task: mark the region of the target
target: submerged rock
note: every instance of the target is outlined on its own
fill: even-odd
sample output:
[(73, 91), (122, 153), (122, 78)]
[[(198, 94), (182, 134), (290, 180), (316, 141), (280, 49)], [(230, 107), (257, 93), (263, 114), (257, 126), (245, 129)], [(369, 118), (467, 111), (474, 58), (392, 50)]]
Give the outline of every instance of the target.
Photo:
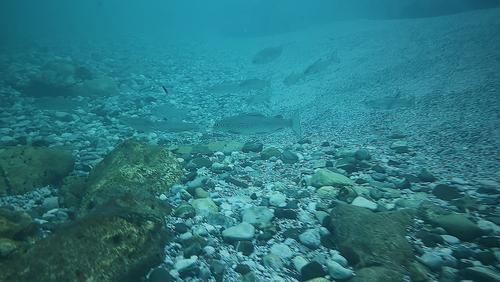
[(15, 195), (22, 194), (47, 185), (57, 185), (61, 183), (64, 177), (68, 175), (73, 170), (74, 162), (74, 158), (71, 153), (59, 148), (36, 147), (28, 146), (18, 146), (14, 147), (7, 147), (0, 150), (0, 195)]
[(85, 217), (64, 228), (60, 228), (52, 235), (39, 241), (18, 257), (5, 263), (5, 271), (0, 272), (0, 280), (5, 281), (138, 281), (145, 276), (151, 267), (161, 263), (163, 256), (163, 248), (168, 238), (164, 228), (163, 214), (169, 214), (169, 208), (157, 202), (155, 198), (137, 198), (137, 195), (128, 195), (111, 201)]
[(318, 188), (324, 186), (332, 186), (336, 187), (347, 186), (351, 185), (354, 183), (352, 180), (345, 176), (341, 174), (333, 172), (327, 169), (320, 169), (316, 171), (316, 172), (311, 178), (311, 185)]
[(167, 150), (158, 146), (145, 144), (134, 140), (128, 140), (120, 145), (103, 159), (91, 172), (89, 176), (87, 190), (82, 200), (80, 211), (80, 216), (87, 214), (96, 207), (100, 206), (112, 199), (128, 193), (136, 194), (155, 195), (167, 190), (175, 184), (179, 182), (182, 174), (181, 167), (176, 158)]
[[(406, 239), (406, 230), (411, 224), (411, 217), (410, 213), (398, 211), (399, 212), (391, 212), (375, 213), (367, 209), (354, 206), (342, 203), (337, 203), (330, 215), (331, 219), (330, 226), (333, 238), (341, 253), (356, 269), (363, 269), (375, 265), (379, 265), (384, 271), (380, 273), (388, 272), (400, 278), (404, 273), (404, 267), (410, 264), (413, 260), (413, 253), (412, 248)], [(384, 281), (382, 280), (365, 280), (368, 281)]]

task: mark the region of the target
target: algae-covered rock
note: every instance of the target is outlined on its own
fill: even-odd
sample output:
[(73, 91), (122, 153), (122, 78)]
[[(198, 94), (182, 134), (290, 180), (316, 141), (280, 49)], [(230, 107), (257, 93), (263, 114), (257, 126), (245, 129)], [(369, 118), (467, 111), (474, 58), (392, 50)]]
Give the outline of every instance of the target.
[(7, 238), (12, 239), (21, 240), (33, 234), (35, 230), (35, 225), (31, 216), (24, 212), (15, 211), (4, 208), (0, 208), (0, 238)]
[(36, 147), (28, 146), (17, 146), (15, 147), (7, 147), (0, 150), (0, 195), (15, 195), (25, 193), (42, 186), (59, 184), (65, 176), (69, 174), (73, 169), (74, 163), (74, 158), (71, 153), (59, 148)]
[(356, 276), (350, 281), (355, 282), (378, 282), (382, 281), (387, 282), (399, 282), (404, 281), (404, 275), (400, 272), (384, 266), (373, 266), (369, 267), (362, 268), (356, 271)]
[(311, 185), (318, 188), (324, 186), (328, 186), (339, 187), (352, 185), (354, 182), (350, 179), (342, 174), (336, 173), (327, 169), (320, 169), (315, 172), (311, 179)]
[(55, 233), (48, 237), (39, 241), (32, 247), (19, 256), (6, 262), (0, 273), (0, 281), (140, 281), (152, 267), (162, 262), (163, 254), (163, 248), (168, 238), (164, 229), (163, 215), (169, 213), (169, 208), (153, 197), (138, 197), (138, 195), (125, 195), (107, 203), (83, 218), (63, 228), (59, 228)]
[(410, 226), (411, 222), (411, 215), (406, 212), (387, 212), (375, 213), (367, 209), (338, 202), (330, 214), (331, 218), (330, 226), (332, 233), (333, 239), (343, 256), (349, 260), (349, 264), (355, 266), (356, 269), (367, 267), (375, 265), (379, 265), (399, 273), (404, 272), (403, 268), (413, 261), (413, 254), (411, 246), (406, 239), (406, 228)]
[(101, 205), (112, 199), (128, 193), (137, 194), (155, 195), (167, 190), (179, 181), (182, 175), (181, 165), (169, 150), (155, 145), (150, 145), (133, 140), (128, 140), (120, 145), (103, 159), (90, 173), (87, 184), (87, 190), (82, 200), (80, 211), (80, 216), (84, 215), (96, 207)]

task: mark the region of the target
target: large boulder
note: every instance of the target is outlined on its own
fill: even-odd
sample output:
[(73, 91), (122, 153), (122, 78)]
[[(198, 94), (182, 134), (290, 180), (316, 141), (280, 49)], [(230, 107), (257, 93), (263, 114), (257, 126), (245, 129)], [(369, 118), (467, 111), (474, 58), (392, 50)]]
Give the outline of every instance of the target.
[[(357, 270), (376, 265), (384, 269), (383, 273), (396, 278), (387, 281), (396, 281), (405, 274), (404, 268), (413, 261), (413, 253), (412, 248), (406, 239), (406, 229), (411, 225), (412, 219), (411, 213), (404, 211), (375, 213), (367, 209), (343, 203), (337, 203), (330, 214), (331, 220), (329, 226), (332, 232), (333, 240), (344, 257), (349, 260), (349, 264), (354, 266)], [(373, 281), (371, 280), (358, 280), (361, 281)], [(369, 270), (363, 270), (369, 272)]]
[(14, 147), (7, 147), (0, 150), (0, 195), (13, 195), (22, 194), (31, 191), (36, 188), (48, 185), (57, 185), (61, 183), (62, 179), (66, 176), (73, 170), (74, 162), (74, 158), (71, 153), (59, 148), (36, 147), (28, 146), (18, 146)]
[(124, 195), (119, 198), (113, 199), (90, 214), (63, 228), (57, 229), (55, 233), (48, 237), (41, 240), (15, 257), (5, 262), (0, 273), (0, 281), (140, 281), (152, 267), (161, 263), (163, 258), (163, 249), (168, 239), (167, 233), (164, 229), (164, 216), (170, 212), (169, 207), (153, 197), (141, 197), (137, 195)]
[(127, 194), (142, 194), (154, 196), (167, 190), (179, 181), (182, 175), (181, 165), (170, 151), (159, 146), (146, 144), (135, 140), (128, 140), (120, 145), (103, 159), (91, 172), (87, 181), (87, 188), (85, 194), (82, 199), (80, 211), (80, 216), (83, 216), (97, 207), (102, 205), (111, 199), (118, 198), (122, 195)]

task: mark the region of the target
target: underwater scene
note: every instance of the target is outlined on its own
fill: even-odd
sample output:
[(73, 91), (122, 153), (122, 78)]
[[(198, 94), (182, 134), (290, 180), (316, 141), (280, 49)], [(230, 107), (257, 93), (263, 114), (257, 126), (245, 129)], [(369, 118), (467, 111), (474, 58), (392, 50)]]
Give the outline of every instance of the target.
[(165, 282), (173, 281), (318, 282), (350, 281), (355, 282), (500, 282), (500, 0), (55, 0), (2, 0), (0, 10), (0, 282), (33, 281), (81, 282), (122, 281)]

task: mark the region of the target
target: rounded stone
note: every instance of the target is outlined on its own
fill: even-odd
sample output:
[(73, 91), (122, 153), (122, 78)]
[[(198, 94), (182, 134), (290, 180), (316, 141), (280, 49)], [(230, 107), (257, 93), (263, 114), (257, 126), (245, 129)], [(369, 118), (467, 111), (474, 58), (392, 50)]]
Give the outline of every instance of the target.
[(246, 222), (243, 222), (235, 226), (226, 229), (222, 232), (222, 236), (226, 239), (229, 240), (250, 240), (254, 238), (255, 234), (255, 228), (250, 224)]

